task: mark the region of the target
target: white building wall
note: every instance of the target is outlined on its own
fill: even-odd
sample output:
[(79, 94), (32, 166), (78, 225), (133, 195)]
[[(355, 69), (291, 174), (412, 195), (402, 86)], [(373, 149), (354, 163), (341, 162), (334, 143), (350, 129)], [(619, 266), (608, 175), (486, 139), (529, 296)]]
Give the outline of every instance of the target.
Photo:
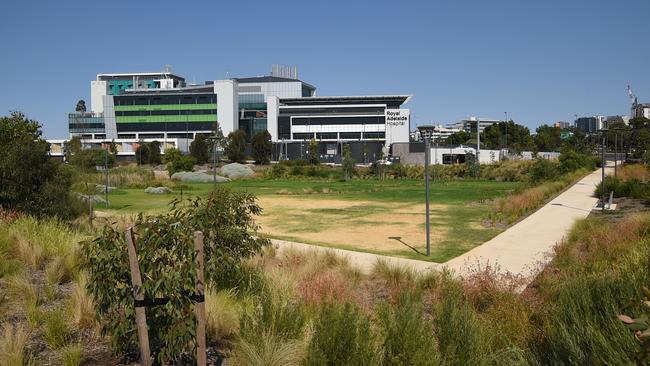
[(278, 126), (279, 104), (279, 98), (276, 96), (269, 96), (266, 98), (267, 108), (267, 129), (271, 137), (271, 141), (274, 142), (278, 141)]
[(104, 111), (103, 97), (107, 95), (107, 85), (106, 81), (101, 81), (95, 80), (91, 82), (91, 106), (90, 111), (94, 113), (103, 113)]
[(252, 87), (259, 87), (260, 92), (243, 92), (240, 94), (257, 94), (262, 93), (265, 97), (274, 96), (281, 98), (297, 98), (302, 97), (302, 86), (301, 82), (297, 81), (289, 81), (287, 82), (279, 82), (257, 83), (250, 83), (240, 84), (241, 86)]
[(217, 96), (217, 120), (225, 137), (226, 136), (239, 128), (239, 120), (238, 116), (239, 108), (239, 102), (237, 88), (237, 82), (234, 80), (216, 80), (214, 83), (214, 91)]

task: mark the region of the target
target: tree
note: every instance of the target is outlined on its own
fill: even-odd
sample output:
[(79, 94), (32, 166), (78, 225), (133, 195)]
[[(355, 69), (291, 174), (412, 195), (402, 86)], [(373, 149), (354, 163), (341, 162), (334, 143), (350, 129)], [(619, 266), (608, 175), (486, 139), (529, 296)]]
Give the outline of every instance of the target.
[(516, 153), (533, 148), (532, 147), (532, 140), (529, 129), (527, 127), (517, 124), (510, 120), (511, 121), (495, 123), (485, 128), (481, 134), (481, 143), (489, 149), (499, 149), (507, 147), (509, 151)]
[(314, 139), (312, 138), (309, 142), (308, 152), (309, 154), (309, 163), (312, 165), (317, 165), (320, 163), (318, 153), (318, 142)]
[(82, 150), (72, 156), (70, 160), (69, 159), (70, 164), (74, 165), (85, 171), (95, 171), (96, 167), (99, 166), (103, 167), (107, 162), (109, 168), (113, 166), (115, 162), (115, 156), (111, 154), (106, 155), (108, 151), (101, 149), (85, 149), (87, 150)]
[(148, 144), (143, 141), (139, 141), (138, 145), (135, 150), (135, 155), (137, 164), (140, 165), (148, 164), (149, 152), (149, 148)]
[(241, 162), (244, 160), (246, 133), (241, 130), (237, 130), (230, 133), (226, 139), (225, 154), (231, 162)]
[(117, 157), (118, 151), (117, 145), (115, 141), (115, 139), (112, 139), (109, 145), (109, 152), (115, 156), (116, 157)]
[(84, 100), (82, 99), (78, 101), (75, 108), (75, 111), (79, 113), (86, 113), (87, 109), (86, 108), (86, 104)]
[(200, 134), (195, 138), (190, 145), (190, 155), (195, 159), (197, 164), (205, 164), (208, 160), (209, 154), (208, 147), (209, 149), (208, 143), (207, 136)]
[(559, 127), (551, 126), (545, 124), (540, 126), (536, 129), (536, 133), (533, 139), (537, 151), (555, 151), (560, 148), (561, 144), (562, 144), (561, 135), (562, 130)]
[(174, 148), (169, 149), (165, 150), (165, 161), (167, 165), (167, 169), (170, 175), (170, 176), (177, 172), (188, 171), (192, 171), (195, 163), (195, 159), (193, 157), (185, 155), (178, 149)]
[(450, 145), (457, 145), (466, 144), (467, 142), (471, 137), (470, 133), (469, 133), (465, 131), (460, 131), (450, 135), (447, 139), (446, 143)]
[(346, 144), (343, 148), (343, 158), (342, 163), (343, 177), (345, 181), (349, 181), (354, 174), (355, 168), (355, 162), (352, 158), (349, 144)]
[(136, 160), (139, 165), (150, 164), (156, 165), (157, 164), (161, 164), (162, 160), (160, 152), (160, 142), (156, 141), (146, 142), (140, 141), (138, 146), (135, 150)]
[(152, 141), (148, 143), (148, 152), (149, 154), (148, 159), (148, 163), (154, 165), (159, 164), (163, 163), (162, 162), (160, 147), (160, 142), (158, 141)]
[(70, 192), (74, 174), (72, 170), (49, 157), (49, 147), (47, 142), (41, 138), (41, 127), (38, 122), (28, 119), (20, 112), (13, 112), (9, 117), (0, 117), (0, 207), (22, 211), (39, 216), (56, 216), (64, 218), (70, 218), (78, 216), (81, 212), (81, 203)]
[(252, 154), (256, 164), (268, 164), (270, 160), (270, 156), (272, 152), (271, 136), (267, 130), (256, 133), (253, 137), (252, 142)]
[(72, 155), (77, 154), (82, 149), (82, 145), (81, 140), (79, 136), (74, 136), (68, 141), (64, 143), (65, 160), (69, 162), (72, 156)]

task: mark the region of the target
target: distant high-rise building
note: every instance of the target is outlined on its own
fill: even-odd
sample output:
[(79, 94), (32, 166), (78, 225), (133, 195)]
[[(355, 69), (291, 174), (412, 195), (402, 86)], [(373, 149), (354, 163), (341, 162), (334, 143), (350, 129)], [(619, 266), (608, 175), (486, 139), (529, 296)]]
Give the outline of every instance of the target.
[(469, 118), (462, 120), (456, 122), (448, 125), (447, 128), (455, 129), (464, 130), (468, 132), (476, 132), (476, 124), (479, 120), (479, 128), (482, 133), (488, 126), (493, 124), (503, 122), (502, 120), (498, 120), (490, 118), (469, 117)]
[(567, 129), (571, 127), (571, 123), (569, 122), (561, 121), (557, 121), (554, 123), (554, 127), (562, 129)]
[(587, 117), (581, 117), (575, 120), (575, 127), (587, 134), (596, 133), (597, 131), (606, 127), (605, 117), (601, 116), (591, 116)]
[(642, 117), (650, 119), (650, 103), (636, 103), (632, 105), (631, 114), (631, 118), (637, 118)]

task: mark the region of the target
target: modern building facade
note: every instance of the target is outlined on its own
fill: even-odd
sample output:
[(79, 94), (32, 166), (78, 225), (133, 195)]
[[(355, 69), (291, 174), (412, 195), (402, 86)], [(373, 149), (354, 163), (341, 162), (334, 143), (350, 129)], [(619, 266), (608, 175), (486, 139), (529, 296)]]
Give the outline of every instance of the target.
[(636, 102), (632, 105), (631, 112), (631, 118), (638, 118), (642, 117), (650, 119), (650, 103), (636, 103)]
[(426, 139), (433, 141), (443, 141), (450, 136), (455, 133), (459, 132), (464, 130), (457, 128), (448, 128), (439, 124), (437, 125), (423, 125), (417, 126), (418, 132), (417, 136), (419, 141), (423, 141)]
[(575, 120), (575, 127), (583, 132), (587, 134), (595, 133), (599, 130), (605, 128), (605, 123), (606, 119), (602, 116), (591, 116), (587, 117), (580, 117)]
[(393, 142), (409, 142), (410, 111), (401, 107), (411, 99), (410, 95), (350, 96), (315, 96), (316, 87), (297, 78), (297, 72), (281, 73), (275, 68), (271, 75), (265, 76), (209, 81), (201, 85), (187, 85), (184, 78), (171, 73), (169, 69), (162, 73), (100, 74), (91, 83), (91, 110), (86, 113), (69, 113), (69, 135), (90, 139), (127, 140), (156, 139), (160, 141), (182, 138), (191, 140), (198, 134), (212, 134), (217, 121), (225, 136), (236, 129), (244, 131), (249, 141), (256, 132), (268, 131), (273, 142), (279, 144), (300, 144), (315, 138), (319, 143), (339, 145), (336, 153), (340, 155), (340, 142), (366, 142), (389, 147)]
[(449, 127), (447, 128), (463, 130), (467, 132), (476, 132), (476, 125), (478, 120), (480, 132), (482, 132), (489, 126), (493, 124), (503, 122), (502, 120), (499, 120), (488, 118), (469, 117), (469, 118), (458, 121), (447, 126)]

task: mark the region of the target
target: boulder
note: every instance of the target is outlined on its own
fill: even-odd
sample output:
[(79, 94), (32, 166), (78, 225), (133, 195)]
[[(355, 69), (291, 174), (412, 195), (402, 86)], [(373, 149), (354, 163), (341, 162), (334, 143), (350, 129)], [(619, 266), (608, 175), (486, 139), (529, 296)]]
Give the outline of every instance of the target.
[(237, 163), (233, 163), (225, 165), (221, 168), (221, 174), (231, 179), (238, 179), (244, 177), (248, 177), (254, 175), (254, 171), (248, 166)]
[[(105, 191), (105, 187), (107, 186), (100, 184), (95, 184), (96, 188), (96, 192), (99, 193), (104, 193)], [(111, 192), (118, 188), (110, 186), (109, 186), (108, 187), (108, 192)]]
[[(213, 176), (204, 172), (177, 172), (172, 175), (171, 179), (175, 180), (179, 180), (183, 182), (206, 183), (213, 182)], [(230, 179), (217, 175), (216, 178), (217, 183), (227, 182), (231, 180)]]
[(147, 187), (144, 191), (149, 194), (167, 194), (172, 192), (172, 190), (166, 187)]
[(97, 203), (104, 204), (106, 203), (105, 199), (100, 196), (96, 195), (86, 195), (78, 193), (76, 193), (77, 197), (83, 201), (88, 202), (89, 199), (92, 203)]

